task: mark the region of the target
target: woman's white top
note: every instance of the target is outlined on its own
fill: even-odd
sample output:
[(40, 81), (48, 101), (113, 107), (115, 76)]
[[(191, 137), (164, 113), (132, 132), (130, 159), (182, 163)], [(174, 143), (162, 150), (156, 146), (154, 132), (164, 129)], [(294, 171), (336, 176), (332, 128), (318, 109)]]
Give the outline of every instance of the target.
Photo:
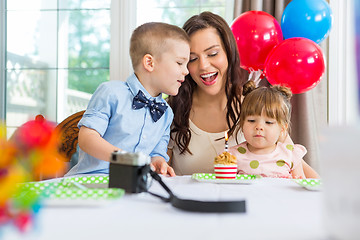
[[(223, 152), (225, 147), (224, 132), (214, 133), (209, 133), (204, 131), (199, 128), (189, 119), (189, 126), (191, 133), (191, 138), (189, 148), (192, 153), (192, 155), (187, 152), (180, 154), (180, 150), (173, 140), (170, 139), (169, 148), (173, 150), (171, 161), (176, 175), (190, 175), (194, 173), (213, 173), (214, 160), (216, 156)], [(230, 137), (228, 143), (229, 147), (234, 146), (238, 144), (234, 137)], [(239, 130), (238, 137), (238, 142), (241, 143), (244, 139), (242, 134)]]

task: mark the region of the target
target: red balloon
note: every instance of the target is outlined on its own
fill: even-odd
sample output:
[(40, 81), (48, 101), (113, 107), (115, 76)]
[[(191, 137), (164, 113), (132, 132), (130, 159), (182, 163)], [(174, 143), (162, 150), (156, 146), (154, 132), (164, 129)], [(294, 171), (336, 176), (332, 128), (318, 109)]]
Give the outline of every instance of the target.
[(296, 94), (305, 92), (315, 87), (320, 82), (325, 70), (325, 63), (321, 48), (314, 42), (306, 38), (290, 38), (285, 40), (272, 50), (266, 60), (264, 72), (270, 84), (275, 85), (277, 84), (286, 86), (290, 88), (292, 92)]
[(249, 71), (263, 70), (266, 58), (271, 50), (283, 40), (283, 36), (280, 25), (274, 17), (267, 13), (262, 11), (249, 11), (242, 14), (234, 20), (231, 26), (231, 29), (236, 40), (240, 57), (240, 67)]

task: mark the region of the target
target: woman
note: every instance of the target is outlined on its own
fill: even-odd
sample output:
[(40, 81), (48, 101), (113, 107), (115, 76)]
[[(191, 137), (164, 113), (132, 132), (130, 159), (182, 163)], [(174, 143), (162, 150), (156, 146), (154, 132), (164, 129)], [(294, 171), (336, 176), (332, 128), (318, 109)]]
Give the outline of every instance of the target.
[[(213, 158), (224, 150), (224, 132), (229, 131), (229, 146), (236, 145), (244, 140), (240, 132), (234, 131), (240, 114), (241, 104), (242, 86), (247, 80), (246, 72), (240, 68), (240, 60), (235, 39), (226, 21), (221, 17), (210, 12), (204, 12), (190, 18), (183, 27), (190, 37), (190, 60), (188, 64), (189, 74), (180, 88), (178, 95), (169, 97), (169, 103), (174, 112), (174, 119), (168, 153), (171, 159), (172, 166), (178, 175), (192, 174), (198, 172), (213, 172)], [(316, 173), (303, 161), (305, 176), (310, 177), (315, 177)]]
[(177, 96), (169, 98), (169, 103), (174, 112), (174, 117), (172, 133), (172, 140), (169, 146), (169, 154), (172, 158), (172, 165), (176, 173), (180, 175), (198, 172), (213, 172), (213, 158), (224, 149), (224, 140), (218, 140), (224, 137), (224, 132), (229, 130), (229, 145), (236, 145), (236, 141), (243, 141), (242, 137), (234, 133), (235, 126), (240, 112), (242, 86), (246, 81), (246, 72), (240, 68), (240, 61), (235, 40), (232, 33), (225, 20), (219, 16), (206, 11), (190, 18), (184, 25), (184, 30), (189, 34), (191, 41), (191, 47), (190, 60), (188, 66), (189, 74), (182, 85)]

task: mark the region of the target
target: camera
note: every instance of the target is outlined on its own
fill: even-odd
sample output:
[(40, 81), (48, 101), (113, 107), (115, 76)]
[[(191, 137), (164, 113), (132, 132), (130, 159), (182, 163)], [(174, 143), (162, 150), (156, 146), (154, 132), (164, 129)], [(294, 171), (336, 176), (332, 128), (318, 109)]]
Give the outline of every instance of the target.
[[(235, 201), (201, 201), (178, 198), (163, 181), (161, 177), (155, 172), (150, 169), (150, 164), (151, 160), (149, 156), (139, 152), (135, 153), (131, 153), (123, 151), (120, 152), (116, 151), (111, 154), (109, 170), (109, 188), (122, 188), (128, 193), (134, 193), (147, 192), (152, 195), (161, 199), (166, 202), (170, 202), (175, 207), (186, 211), (203, 212), (212, 212), (216, 213), (223, 212), (246, 212), (245, 200)], [(165, 190), (169, 194), (168, 198), (159, 195), (147, 190), (149, 187), (148, 182), (150, 176), (160, 184)]]
[(150, 170), (150, 165), (149, 165), (151, 161), (149, 156), (144, 154), (140, 152), (133, 153), (122, 151), (116, 151), (111, 154), (109, 169), (109, 188), (120, 188), (124, 189), (128, 193), (138, 193), (147, 191), (148, 187), (148, 177)]

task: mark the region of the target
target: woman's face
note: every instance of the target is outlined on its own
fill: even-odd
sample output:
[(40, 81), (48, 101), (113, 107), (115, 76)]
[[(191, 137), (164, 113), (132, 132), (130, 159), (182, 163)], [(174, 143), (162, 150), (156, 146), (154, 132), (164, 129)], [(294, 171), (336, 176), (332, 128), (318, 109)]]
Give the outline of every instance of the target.
[(210, 27), (193, 33), (190, 37), (190, 60), (188, 64), (188, 69), (191, 76), (198, 86), (198, 90), (206, 93), (210, 95), (215, 95), (224, 92), (226, 80), (226, 74), (228, 66), (227, 56), (221, 39), (214, 28)]

